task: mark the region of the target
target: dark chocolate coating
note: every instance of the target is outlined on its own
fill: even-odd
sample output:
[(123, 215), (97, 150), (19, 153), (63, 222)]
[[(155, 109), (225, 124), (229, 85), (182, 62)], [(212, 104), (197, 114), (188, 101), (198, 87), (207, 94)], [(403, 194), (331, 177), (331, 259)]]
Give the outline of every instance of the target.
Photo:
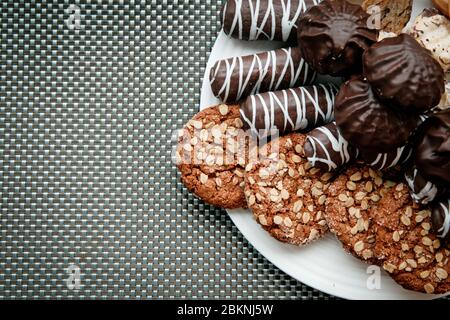
[(308, 133), (304, 148), (305, 155), (313, 167), (317, 167), (324, 171), (333, 171), (357, 159), (359, 153), (357, 149), (343, 138), (339, 131), (335, 122), (333, 122), (315, 129)]
[(378, 96), (382, 99), (391, 101), (392, 104), (413, 112), (424, 112), (434, 107), (439, 103), (444, 91), (444, 72), (442, 68), (426, 49), (420, 46), (418, 42), (412, 37), (406, 34), (402, 34), (396, 37), (387, 38), (373, 45), (364, 53), (363, 60), (364, 75), (367, 79)]
[(405, 173), (405, 179), (408, 185), (410, 192), (411, 196), (415, 202), (423, 204), (427, 204), (435, 199), (439, 197), (447, 192), (445, 189), (437, 187), (437, 186), (426, 179), (420, 174), (415, 166), (411, 166), (413, 167), (407, 169)]
[(272, 91), (312, 84), (316, 78), (316, 74), (305, 62), (302, 58), (298, 48), (295, 47), (291, 48), (285, 48), (249, 55), (220, 60), (216, 62), (210, 71), (210, 83), (213, 94), (224, 102), (229, 103), (236, 102), (250, 95), (263, 92)]
[(262, 136), (273, 135), (272, 130), (279, 129), (279, 134), (283, 135), (296, 130), (308, 130), (325, 124), (334, 120), (333, 106), (337, 89), (333, 84), (321, 85), (310, 86), (264, 93), (250, 96), (241, 104), (241, 118), (244, 124), (244, 128), (251, 129), (252, 133), (256, 135)]
[(450, 188), (450, 109), (431, 115), (418, 130), (414, 151), (414, 156), (415, 164), (418, 170), (425, 178), (439, 186)]
[(397, 148), (405, 145), (418, 123), (418, 116), (399, 112), (393, 107), (385, 105), (376, 97), (367, 81), (361, 76), (355, 76), (342, 85), (336, 97), (335, 108), (335, 112), (336, 122), (342, 135), (346, 139), (362, 152), (373, 153), (385, 153), (394, 151)]
[(433, 202), (431, 206), (432, 230), (437, 236), (443, 239), (448, 243), (450, 243), (450, 231), (449, 233), (450, 225), (450, 197), (444, 197), (437, 201)]
[(298, 25), (298, 42), (304, 58), (314, 69), (320, 73), (338, 76), (348, 76), (354, 74), (359, 74), (362, 69), (362, 55), (371, 45), (377, 41), (378, 31), (374, 29), (369, 29), (367, 21), (370, 16), (358, 5), (354, 5), (342, 0), (337, 1), (329, 0), (325, 0), (318, 5), (311, 8), (300, 18)]
[(397, 148), (394, 150), (386, 153), (382, 153), (364, 152), (361, 155), (364, 160), (366, 164), (372, 167), (377, 170), (382, 170), (391, 168), (405, 163), (411, 158), (412, 152), (412, 147), (409, 145), (404, 145), (404, 146)]
[(320, 2), (320, 0), (248, 0), (242, 1), (228, 0), (223, 7), (220, 14), (220, 18), (224, 32), (231, 37), (243, 40), (263, 40), (286, 41), (295, 40), (296, 36), (297, 22), (300, 15), (308, 8)]
[[(411, 143), (407, 144), (389, 152), (385, 153), (376, 153), (364, 151), (361, 156), (365, 163), (377, 170), (384, 170), (392, 168), (397, 166), (401, 166), (408, 163), (412, 156), (413, 151), (413, 147)], [(428, 117), (427, 115), (420, 115), (418, 120), (417, 127), (421, 125)], [(415, 132), (414, 132), (410, 139), (412, 140)]]

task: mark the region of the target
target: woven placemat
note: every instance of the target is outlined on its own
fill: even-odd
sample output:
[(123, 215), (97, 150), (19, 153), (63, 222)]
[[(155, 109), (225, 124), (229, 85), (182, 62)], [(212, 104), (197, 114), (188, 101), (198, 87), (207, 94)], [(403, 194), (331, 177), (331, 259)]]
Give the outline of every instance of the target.
[(332, 297), (308, 287), (281, 272), (256, 251), (240, 233), (223, 210), (212, 207), (193, 197), (179, 181), (179, 175), (171, 160), (173, 130), (182, 127), (198, 110), (201, 83), (209, 53), (220, 27), (217, 19), (222, 0), (198, 0), (104, 1), (87, 4), (83, 1), (1, 1), (0, 158), (1, 223), (0, 230), (0, 298), (281, 298), (328, 299)]
[(210, 206), (195, 198), (180, 184), (178, 173), (171, 161), (172, 130), (181, 127), (198, 109), (201, 82), (208, 56), (220, 27), (217, 18), (222, 2), (215, 0), (175, 1), (163, 0), (141, 1), (105, 1), (87, 4), (83, 1), (31, 2), (10, 0), (1, 2), (0, 162), (1, 186), (0, 298), (328, 298), (324, 294), (307, 287), (281, 272), (263, 257), (245, 240), (224, 211)]

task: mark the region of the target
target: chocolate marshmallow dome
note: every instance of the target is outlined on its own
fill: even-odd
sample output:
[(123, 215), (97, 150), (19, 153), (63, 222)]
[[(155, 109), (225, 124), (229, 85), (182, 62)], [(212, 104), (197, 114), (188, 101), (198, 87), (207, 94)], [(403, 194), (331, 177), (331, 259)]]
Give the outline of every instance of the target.
[(395, 106), (402, 108), (407, 112), (411, 112), (422, 113), (438, 105), (444, 92), (444, 72), (442, 68), (426, 49), (420, 46), (418, 42), (412, 37), (406, 34), (402, 34), (396, 37), (387, 38), (373, 45), (364, 53), (363, 60), (363, 73), (379, 98)]
[(299, 19), (298, 28), (298, 43), (301, 50), (303, 58), (319, 73), (337, 76), (347, 76), (360, 73), (362, 68), (362, 55), (371, 45), (377, 41), (378, 30), (368, 28), (368, 20), (369, 16), (359, 5), (355, 5), (343, 0), (326, 0), (311, 8)]
[(335, 112), (336, 122), (343, 137), (362, 152), (370, 154), (391, 152), (400, 147), (405, 145), (413, 132), (416, 128), (419, 116), (398, 111), (397, 109), (383, 103), (374, 93), (369, 83), (365, 80), (363, 76), (353, 76), (351, 79), (342, 85), (336, 97), (335, 104)]

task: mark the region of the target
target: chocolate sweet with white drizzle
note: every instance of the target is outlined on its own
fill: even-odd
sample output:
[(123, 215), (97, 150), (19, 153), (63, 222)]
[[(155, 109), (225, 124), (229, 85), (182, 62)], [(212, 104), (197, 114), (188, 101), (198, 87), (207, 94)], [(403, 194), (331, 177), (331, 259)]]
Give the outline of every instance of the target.
[(318, 4), (322, 0), (228, 0), (222, 9), (220, 18), (224, 32), (230, 36), (242, 40), (268, 40), (283, 41), (294, 40), (296, 37), (297, 21), (301, 14), (311, 7)]
[(434, 184), (422, 176), (414, 165), (405, 172), (405, 179), (409, 188), (410, 193), (412, 198), (415, 202), (423, 204), (427, 204), (431, 202), (436, 198), (445, 193), (445, 189), (439, 188)]
[(450, 197), (447, 197), (434, 202), (431, 206), (432, 214), (432, 220), (433, 230), (437, 235), (439, 237), (443, 239), (448, 243), (450, 243)]
[(316, 78), (316, 74), (305, 62), (302, 58), (298, 48), (284, 48), (250, 55), (235, 57), (217, 61), (210, 71), (210, 83), (213, 94), (224, 102), (229, 103), (236, 102), (250, 95), (263, 92), (272, 91), (312, 84)]
[[(379, 170), (383, 170), (390, 169), (402, 165), (406, 163), (410, 160), (413, 153), (413, 148), (409, 143), (390, 152), (384, 153), (374, 153), (362, 151), (361, 156), (365, 162), (367, 164), (373, 168)], [(418, 122), (417, 126), (419, 126), (429, 117), (424, 114), (419, 116)]]
[(334, 99), (337, 92), (336, 86), (332, 84), (320, 85), (309, 86), (264, 93), (250, 96), (241, 104), (241, 118), (244, 124), (244, 128), (250, 129), (253, 134), (262, 137), (272, 135), (276, 129), (280, 136), (296, 130), (309, 130), (328, 123), (334, 120), (333, 105), (334, 107)]
[(390, 152), (384, 153), (378, 153), (362, 152), (361, 155), (366, 164), (378, 170), (390, 169), (398, 165), (401, 165), (405, 163), (411, 158), (412, 152), (412, 147), (409, 145), (405, 145), (394, 150)]
[(305, 155), (312, 166), (319, 168), (324, 171), (332, 171), (337, 169), (344, 165), (349, 163), (357, 159), (359, 152), (356, 148), (348, 143), (339, 132), (335, 121), (324, 126), (315, 129), (308, 133), (304, 148)]

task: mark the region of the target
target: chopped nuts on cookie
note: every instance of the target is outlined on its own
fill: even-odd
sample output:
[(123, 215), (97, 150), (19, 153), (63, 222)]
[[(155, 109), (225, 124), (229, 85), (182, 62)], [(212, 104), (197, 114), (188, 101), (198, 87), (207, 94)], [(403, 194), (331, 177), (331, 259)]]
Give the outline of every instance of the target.
[(235, 105), (230, 106), (224, 104), (205, 109), (192, 118), (180, 133), (177, 151), (177, 165), (181, 173), (181, 180), (189, 190), (208, 203), (225, 208), (247, 207), (244, 195), (244, 179), (243, 174), (247, 159), (249, 143), (245, 132), (241, 129), (243, 125), (239, 113), (239, 107)]
[(332, 174), (323, 172), (309, 164), (304, 156), (303, 148), (306, 138), (303, 134), (295, 133), (274, 140), (263, 147), (262, 153), (268, 153), (268, 157), (249, 164), (246, 169), (245, 182), (245, 194), (248, 201), (248, 205), (256, 219), (272, 236), (281, 241), (297, 245), (303, 245), (318, 239), (324, 235), (328, 229), (325, 218), (325, 203), (327, 195), (327, 191)]

